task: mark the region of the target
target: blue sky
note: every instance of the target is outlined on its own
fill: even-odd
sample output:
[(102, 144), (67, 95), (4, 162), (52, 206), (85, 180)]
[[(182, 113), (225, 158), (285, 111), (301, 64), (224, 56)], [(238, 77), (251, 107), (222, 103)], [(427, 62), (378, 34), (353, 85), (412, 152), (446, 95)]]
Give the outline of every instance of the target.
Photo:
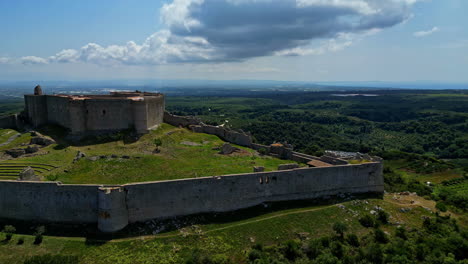
[(12, 1), (0, 1), (0, 80), (89, 80), (114, 79), (250, 79), (317, 81), (409, 81), (428, 80), (454, 82), (468, 82), (468, 1), (464, 0), (267, 0), (181, 0), (151, 1), (109, 0), (51, 1), (16, 0)]

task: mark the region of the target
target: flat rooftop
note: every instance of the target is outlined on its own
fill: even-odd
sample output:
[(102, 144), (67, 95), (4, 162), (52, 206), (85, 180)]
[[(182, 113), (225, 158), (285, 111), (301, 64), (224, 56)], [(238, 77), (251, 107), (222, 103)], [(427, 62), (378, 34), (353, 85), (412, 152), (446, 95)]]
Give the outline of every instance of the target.
[(68, 98), (72, 100), (88, 100), (92, 99), (115, 100), (124, 100), (143, 101), (145, 97), (160, 97), (163, 95), (160, 93), (155, 93), (135, 91), (136, 92), (112, 92), (109, 94), (105, 94), (83, 95), (78, 95), (62, 94), (58, 94), (48, 95), (51, 96), (67, 98)]

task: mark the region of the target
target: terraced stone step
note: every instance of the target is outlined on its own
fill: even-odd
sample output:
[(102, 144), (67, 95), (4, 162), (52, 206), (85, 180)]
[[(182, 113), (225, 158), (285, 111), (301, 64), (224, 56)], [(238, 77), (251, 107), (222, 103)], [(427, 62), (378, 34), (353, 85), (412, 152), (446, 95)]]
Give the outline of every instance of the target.
[(3, 162), (5, 163), (0, 163), (0, 166), (5, 165), (17, 165), (32, 166), (30, 165), (37, 166), (41, 166), (45, 167), (58, 168), (58, 166), (50, 165), (51, 164), (35, 163), (18, 162)]
[(5, 168), (13, 169), (16, 168), (22, 169), (23, 168), (30, 167), (36, 170), (43, 170), (50, 171), (56, 168), (48, 168), (40, 167), (32, 165), (0, 165), (0, 169)]

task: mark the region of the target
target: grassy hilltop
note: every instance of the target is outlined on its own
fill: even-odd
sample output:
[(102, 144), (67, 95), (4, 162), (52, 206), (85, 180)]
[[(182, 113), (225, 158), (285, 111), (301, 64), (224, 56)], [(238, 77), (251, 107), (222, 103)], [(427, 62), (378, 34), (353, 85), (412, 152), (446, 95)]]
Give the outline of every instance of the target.
[[(102, 184), (122, 184), (134, 182), (168, 180), (253, 172), (253, 166), (264, 166), (266, 171), (276, 170), (278, 165), (293, 162), (278, 159), (268, 156), (261, 156), (256, 151), (238, 146), (242, 150), (228, 155), (219, 154), (219, 148), (224, 142), (216, 136), (206, 134), (194, 133), (186, 129), (174, 127), (164, 123), (160, 128), (142, 137), (138, 141), (131, 143), (126, 143), (122, 140), (96, 144), (86, 144), (82, 146), (72, 146), (60, 141), (41, 150), (37, 156), (20, 158), (1, 162), (0, 167), (17, 164), (28, 165), (35, 165), (46, 180), (60, 181), (64, 183), (85, 184), (97, 183)], [(29, 142), (30, 134), (24, 134), (6, 146), (2, 147), (3, 150)], [(78, 151), (84, 152), (87, 156), (74, 163)], [(0, 130), (0, 136), (15, 133), (11, 130)], [(42, 170), (38, 167), (50, 165), (55, 167), (49, 170)]]
[[(167, 222), (150, 222), (145, 236), (98, 241), (91, 237), (71, 237), (47, 229), (42, 243), (34, 244), (36, 225), (14, 232), (12, 240), (6, 240), (7, 233), (0, 231), (0, 263), (25, 264), (51, 263), (70, 264), (140, 264), (166, 263), (215, 264), (250, 263), (255, 264), (366, 263), (468, 263), (468, 133), (468, 96), (466, 91), (393, 91), (385, 90), (365, 92), (376, 96), (347, 96), (345, 92), (321, 92), (279, 91), (255, 92), (247, 90), (220, 97), (205, 94), (189, 97), (168, 97), (167, 106), (171, 112), (181, 115), (197, 115), (210, 124), (221, 124), (251, 132), (259, 143), (269, 144), (275, 141), (288, 141), (299, 151), (317, 155), (328, 149), (366, 152), (384, 157), (384, 176), (386, 195), (381, 199), (362, 197), (347, 197), (321, 204), (288, 203), (284, 206), (260, 207), (226, 216), (190, 221), (175, 218), (168, 229), (162, 228)], [(67, 183), (117, 183), (250, 172), (253, 166), (265, 166), (267, 170), (273, 170), (280, 164), (289, 162), (261, 156), (248, 149), (233, 155), (221, 155), (214, 149), (224, 143), (215, 136), (196, 134), (184, 129), (165, 125), (135, 143), (125, 143), (121, 140), (83, 146), (69, 146), (64, 142), (41, 149), (48, 154), (0, 163), (0, 169), (12, 171), (11, 166), (2, 168), (2, 163), (34, 164), (34, 168), (47, 179), (54, 179)], [(0, 147), (0, 152), (29, 142), (30, 134), (23, 134), (10, 143)], [(10, 130), (0, 130), (0, 145), (17, 132)], [(86, 153), (87, 157), (72, 163), (78, 150)], [(86, 158), (104, 156), (92, 162)], [(161, 152), (152, 153), (157, 147)], [(117, 154), (117, 158), (108, 157)]]

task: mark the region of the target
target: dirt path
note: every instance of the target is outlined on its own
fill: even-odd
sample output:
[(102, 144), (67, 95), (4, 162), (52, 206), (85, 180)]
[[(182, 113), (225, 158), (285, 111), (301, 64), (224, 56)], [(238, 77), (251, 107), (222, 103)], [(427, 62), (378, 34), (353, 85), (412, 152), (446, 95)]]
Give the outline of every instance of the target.
[(9, 138), (3, 143), (0, 144), (0, 147), (4, 146), (9, 144), (17, 138), (21, 136), (21, 135), (22, 134), (18, 133), (14, 135)]

